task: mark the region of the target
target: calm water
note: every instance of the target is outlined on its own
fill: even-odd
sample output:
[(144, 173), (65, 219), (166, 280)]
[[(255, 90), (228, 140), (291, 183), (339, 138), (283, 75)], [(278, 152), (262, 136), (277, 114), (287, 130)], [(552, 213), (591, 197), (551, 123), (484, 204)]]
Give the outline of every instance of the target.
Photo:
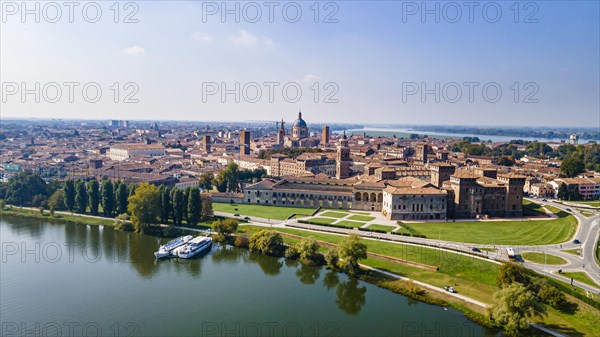
[(223, 249), (215, 244), (211, 252), (196, 259), (155, 261), (153, 253), (162, 241), (155, 237), (119, 232), (107, 227), (49, 223), (37, 220), (7, 217), (0, 220), (0, 231), (2, 243), (2, 261), (0, 273), (0, 314), (3, 336), (45, 335), (58, 336), (365, 336), (493, 336), (498, 332), (487, 330), (467, 319), (458, 311), (416, 302), (369, 284), (324, 269), (304, 266), (234, 248)]

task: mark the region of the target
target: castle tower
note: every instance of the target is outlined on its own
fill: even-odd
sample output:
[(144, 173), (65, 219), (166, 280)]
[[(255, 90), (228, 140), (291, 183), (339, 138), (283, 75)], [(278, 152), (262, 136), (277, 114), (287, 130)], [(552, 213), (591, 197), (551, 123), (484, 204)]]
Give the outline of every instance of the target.
[(442, 186), (444, 181), (449, 181), (451, 176), (455, 173), (455, 166), (450, 164), (444, 163), (438, 163), (430, 165), (431, 175), (431, 183), (440, 189)]
[(504, 174), (498, 175), (498, 180), (506, 184), (506, 189), (505, 208), (506, 216), (522, 216), (523, 190), (525, 183), (526, 177), (512, 173)]
[(340, 141), (340, 146), (338, 147), (336, 159), (336, 179), (345, 179), (350, 177), (350, 165), (351, 161), (350, 156), (350, 150), (348, 146), (348, 141), (344, 131), (343, 135)]

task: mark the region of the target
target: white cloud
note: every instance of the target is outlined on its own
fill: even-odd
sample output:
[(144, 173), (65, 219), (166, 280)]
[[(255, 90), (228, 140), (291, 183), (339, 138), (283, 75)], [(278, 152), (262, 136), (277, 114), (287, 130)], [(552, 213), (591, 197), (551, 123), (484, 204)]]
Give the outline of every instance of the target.
[(123, 54), (135, 56), (138, 55), (144, 55), (145, 53), (145, 49), (139, 46), (135, 45), (134, 46), (128, 47), (126, 48), (121, 51)]
[(252, 46), (260, 44), (263, 44), (270, 47), (273, 43), (272, 39), (268, 37), (262, 36), (259, 37), (247, 31), (242, 29), (237, 36), (233, 37), (232, 40), (235, 44), (248, 46)]
[(195, 32), (191, 34), (191, 36), (193, 39), (205, 42), (210, 42), (214, 40), (213, 36), (210, 34), (203, 32), (199, 31), (195, 31)]
[(315, 82), (321, 79), (320, 78), (320, 77), (314, 74), (310, 73), (308, 74), (307, 74), (303, 77), (303, 81), (309, 83)]

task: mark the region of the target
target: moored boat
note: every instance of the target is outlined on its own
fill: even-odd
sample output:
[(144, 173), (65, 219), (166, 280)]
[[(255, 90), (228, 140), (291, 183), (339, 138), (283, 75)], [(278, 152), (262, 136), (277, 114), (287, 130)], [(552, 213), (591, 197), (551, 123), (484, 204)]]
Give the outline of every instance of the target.
[(158, 251), (154, 253), (155, 257), (158, 259), (167, 257), (172, 256), (175, 249), (184, 245), (194, 238), (191, 234), (186, 236), (183, 236), (176, 239), (170, 241), (164, 245), (160, 246)]
[(198, 236), (193, 239), (183, 246), (179, 247), (174, 253), (179, 257), (185, 259), (190, 258), (210, 248), (213, 240), (209, 237), (203, 236)]

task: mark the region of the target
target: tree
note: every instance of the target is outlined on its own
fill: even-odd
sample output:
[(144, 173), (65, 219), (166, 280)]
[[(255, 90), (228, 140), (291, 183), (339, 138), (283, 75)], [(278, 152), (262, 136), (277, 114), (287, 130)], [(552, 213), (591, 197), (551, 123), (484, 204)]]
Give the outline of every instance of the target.
[(23, 206), (41, 206), (48, 196), (48, 188), (46, 182), (42, 179), (40, 175), (31, 171), (24, 171), (16, 174), (10, 178), (4, 192), (6, 198), (8, 203)]
[(179, 225), (182, 223), (183, 215), (185, 207), (183, 203), (183, 193), (179, 188), (174, 188), (171, 193), (172, 205), (172, 214), (173, 222), (175, 225)]
[(312, 238), (305, 238), (300, 241), (294, 245), (295, 248), (298, 253), (299, 257), (304, 263), (313, 264), (317, 264), (321, 256), (319, 252), (320, 247), (316, 240)]
[(95, 179), (94, 179), (88, 182), (88, 184), (87, 189), (90, 209), (90, 213), (93, 215), (97, 215), (98, 213), (100, 198), (99, 184), (97, 180)]
[(251, 251), (258, 252), (265, 254), (279, 256), (284, 252), (285, 247), (283, 241), (283, 239), (280, 234), (274, 231), (268, 230), (260, 230), (252, 235), (249, 240), (249, 248)]
[(330, 248), (326, 253), (324, 259), (325, 257), (325, 261), (328, 268), (335, 269), (338, 267), (339, 257), (336, 249), (332, 248)]
[(65, 203), (64, 190), (62, 189), (58, 189), (60, 190), (57, 190), (52, 194), (48, 200), (48, 206), (51, 211), (54, 210), (65, 210), (66, 208)]
[(204, 189), (205, 191), (209, 191), (212, 190), (212, 182), (214, 179), (214, 174), (211, 172), (207, 173), (203, 173), (200, 177), (199, 182), (200, 187)]
[(77, 180), (77, 181), (75, 185), (76, 193), (75, 201), (76, 207), (78, 213), (83, 214), (86, 212), (88, 203), (88, 197), (85, 183), (82, 179)]
[(518, 283), (522, 284), (526, 286), (529, 285), (530, 281), (527, 270), (521, 265), (513, 262), (509, 262), (503, 264), (498, 271), (496, 277), (496, 282), (499, 288), (514, 283)]
[(238, 221), (234, 219), (229, 218), (227, 219), (214, 221), (211, 225), (211, 230), (219, 234), (219, 241), (226, 242), (231, 234), (236, 232), (238, 227)]
[(191, 189), (191, 187), (187, 187), (183, 192), (183, 220), (184, 218), (189, 225), (188, 210), (188, 202)]
[(510, 333), (516, 333), (520, 330), (528, 328), (530, 319), (537, 316), (543, 316), (546, 312), (546, 308), (536, 297), (534, 293), (527, 289), (523, 284), (517, 283), (513, 283), (505, 286), (493, 295), (497, 303), (489, 311), (490, 317), (505, 328)]
[(202, 221), (206, 221), (212, 217), (213, 215), (212, 198), (207, 194), (202, 194), (201, 197), (202, 201), (201, 212), (201, 219)]
[(75, 196), (76, 194), (75, 189), (75, 185), (73, 181), (69, 179), (65, 182), (64, 191), (64, 196), (65, 206), (68, 211), (73, 212), (75, 204)]
[(113, 215), (114, 207), (114, 194), (113, 185), (111, 181), (106, 178), (102, 183), (102, 196), (101, 200), (103, 209), (104, 217), (110, 217)]
[(512, 166), (515, 164), (515, 160), (513, 156), (499, 156), (497, 160), (497, 164), (499, 165), (506, 166)]
[(118, 215), (123, 214), (127, 212), (128, 202), (128, 193), (127, 188), (125, 183), (121, 182), (118, 186), (116, 190), (116, 210)]
[(188, 224), (196, 226), (199, 221), (201, 217), (201, 208), (202, 206), (201, 201), (200, 192), (199, 188), (195, 187), (190, 190), (188, 198), (187, 210), (188, 216), (187, 214)]
[(562, 161), (560, 168), (561, 174), (569, 178), (575, 177), (580, 174), (584, 171), (584, 161), (579, 158), (573, 157), (569, 157)]
[(131, 183), (128, 187), (128, 196), (132, 196), (135, 192), (136, 186), (136, 184)]
[(354, 274), (360, 271), (358, 261), (361, 259), (367, 259), (367, 246), (361, 242), (360, 238), (355, 234), (350, 234), (339, 242), (337, 250), (340, 260), (338, 263), (341, 268), (345, 270), (350, 274)]
[(167, 224), (169, 220), (172, 209), (170, 194), (170, 190), (165, 186), (161, 186), (161, 222), (165, 224)]
[(156, 223), (160, 214), (160, 193), (159, 188), (146, 182), (145, 182), (138, 185), (133, 196), (129, 197), (128, 202), (128, 211), (136, 232), (144, 232), (149, 225)]
[(567, 185), (563, 182), (559, 187), (557, 194), (557, 197), (562, 200), (568, 200), (570, 196), (570, 192), (568, 189)]

